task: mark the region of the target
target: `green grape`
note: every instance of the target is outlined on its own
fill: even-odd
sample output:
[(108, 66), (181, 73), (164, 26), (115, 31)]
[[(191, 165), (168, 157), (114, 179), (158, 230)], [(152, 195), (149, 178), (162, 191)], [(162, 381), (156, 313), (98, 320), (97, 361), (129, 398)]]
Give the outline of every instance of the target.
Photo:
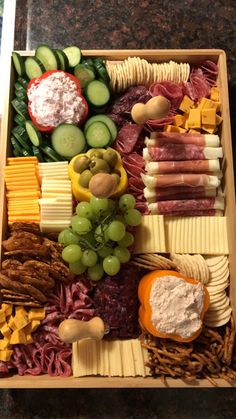
[(96, 252), (90, 249), (87, 249), (83, 252), (81, 261), (84, 265), (88, 267), (92, 267), (97, 263), (98, 257)]
[(121, 196), (119, 200), (119, 208), (124, 211), (127, 211), (129, 209), (133, 209), (135, 207), (136, 201), (133, 195), (129, 194), (125, 194)]
[(112, 247), (109, 246), (109, 245), (105, 245), (99, 250), (97, 251), (99, 252), (97, 252), (100, 257), (105, 258), (105, 257), (110, 255), (110, 253), (111, 255), (113, 251)]
[[(94, 236), (94, 232), (92, 231), (89, 232), (89, 233), (79, 236), (78, 234), (78, 236), (80, 240), (80, 244), (84, 244), (85, 249), (86, 247), (86, 242), (87, 242), (92, 246), (94, 247), (96, 245), (96, 241)], [(89, 247), (88, 245), (87, 247)]]
[(70, 244), (78, 244), (79, 242), (79, 236), (69, 228), (60, 232), (59, 236), (58, 237), (58, 242), (64, 246), (68, 246)]
[(106, 274), (111, 275), (109, 276), (113, 276), (115, 275), (119, 272), (120, 268), (120, 263), (119, 259), (115, 256), (109, 255), (111, 256), (107, 256), (103, 261), (103, 268)]
[(63, 260), (69, 263), (74, 262), (76, 262), (80, 260), (82, 256), (82, 251), (80, 246), (76, 244), (70, 244), (64, 248), (62, 252), (62, 256)]
[(72, 217), (71, 223), (73, 231), (81, 235), (87, 234), (88, 232), (92, 230), (92, 226), (91, 221), (84, 217), (81, 217), (77, 215), (76, 215)]
[(108, 209), (110, 213), (113, 212), (116, 208), (116, 202), (111, 199), (108, 199)]
[(109, 224), (108, 231), (107, 231), (109, 239), (110, 239), (114, 241), (118, 241), (122, 239), (124, 237), (125, 233), (125, 225), (120, 221), (114, 220), (116, 221), (113, 221)]
[(76, 210), (76, 212), (78, 216), (83, 217), (90, 219), (94, 218), (93, 217), (93, 212), (91, 204), (88, 202), (81, 202), (77, 205)]
[(98, 263), (99, 264), (94, 265), (93, 267), (89, 267), (88, 270), (88, 274), (89, 278), (93, 281), (98, 281), (102, 278), (104, 274), (104, 270), (102, 265)]
[(141, 223), (141, 219), (142, 217), (140, 212), (136, 209), (130, 209), (125, 213), (124, 218), (126, 223), (131, 226), (136, 226), (140, 224)]
[(69, 268), (71, 272), (77, 275), (80, 275), (86, 271), (87, 267), (82, 264), (81, 260), (79, 260), (79, 261), (71, 263), (69, 263)]
[(94, 234), (95, 238), (98, 243), (105, 243), (109, 240), (108, 233), (108, 226), (107, 224), (103, 225), (104, 226), (98, 225), (98, 226), (95, 230)]
[(123, 238), (119, 241), (118, 242), (117, 244), (122, 247), (127, 247), (131, 246), (134, 242), (134, 237), (131, 233), (127, 232), (126, 232)]
[(106, 198), (97, 198), (93, 196), (92, 196), (90, 200), (90, 202), (92, 209), (95, 214), (100, 214), (104, 212), (108, 209), (108, 199)]
[(121, 263), (127, 263), (130, 259), (130, 255), (131, 257), (129, 250), (125, 247), (118, 246), (114, 248), (113, 254), (118, 258)]

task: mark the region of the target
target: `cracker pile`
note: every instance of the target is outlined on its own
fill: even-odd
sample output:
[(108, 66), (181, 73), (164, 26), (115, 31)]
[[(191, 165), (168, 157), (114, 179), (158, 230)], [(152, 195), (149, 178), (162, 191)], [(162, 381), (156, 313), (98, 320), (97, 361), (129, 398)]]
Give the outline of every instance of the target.
[(139, 267), (150, 271), (159, 269), (162, 270), (167, 270), (176, 269), (176, 265), (174, 262), (167, 258), (158, 254), (150, 254), (146, 253), (148, 254), (142, 254), (138, 256), (137, 256), (133, 259), (132, 263)]
[(136, 85), (142, 85), (149, 86), (155, 82), (167, 81), (180, 82), (187, 82), (190, 72), (190, 65), (187, 63), (177, 63), (173, 61), (158, 64), (156, 63), (150, 63), (146, 60), (138, 57), (129, 57), (122, 62), (116, 63), (110, 61), (106, 61), (106, 68), (110, 77), (110, 87), (115, 92), (120, 92), (125, 91), (128, 87)]
[(228, 260), (227, 256), (222, 255), (215, 257), (207, 257), (206, 260), (209, 270), (209, 281), (207, 285), (207, 289), (209, 293), (210, 297), (210, 304), (204, 320), (205, 324), (210, 327), (219, 327), (225, 325), (229, 321), (231, 314), (232, 310), (230, 306), (230, 302), (229, 298), (226, 293), (226, 289), (228, 288), (229, 284), (229, 271)]
[(190, 278), (193, 278), (201, 282), (205, 285), (208, 283), (209, 279), (209, 269), (207, 264), (205, 260), (202, 255), (198, 254), (193, 255), (185, 254), (172, 254), (171, 257), (172, 260), (176, 266), (178, 272)]

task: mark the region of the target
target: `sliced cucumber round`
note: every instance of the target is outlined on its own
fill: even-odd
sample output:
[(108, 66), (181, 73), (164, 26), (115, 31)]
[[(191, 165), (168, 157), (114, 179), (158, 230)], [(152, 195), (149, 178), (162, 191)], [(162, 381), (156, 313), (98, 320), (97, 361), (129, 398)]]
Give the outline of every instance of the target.
[(27, 133), (30, 140), (34, 146), (38, 147), (41, 145), (42, 141), (42, 136), (40, 132), (35, 126), (31, 120), (27, 120), (25, 123), (25, 128)]
[(57, 55), (49, 46), (45, 45), (42, 45), (38, 46), (35, 52), (35, 55), (40, 61), (43, 65), (45, 67), (46, 71), (51, 70), (56, 70), (60, 67), (60, 63), (59, 59)]
[(44, 144), (40, 146), (40, 149), (50, 160), (55, 162), (63, 160), (61, 156), (50, 147), (47, 145)]
[(18, 114), (17, 113), (14, 117), (14, 122), (18, 125), (24, 128), (25, 126), (25, 118)]
[(18, 77), (17, 82), (18, 83), (25, 89), (27, 89), (29, 81), (22, 77)]
[(92, 106), (99, 107), (106, 105), (109, 101), (110, 97), (110, 93), (109, 89), (107, 85), (101, 81), (97, 80), (93, 80), (86, 85), (85, 90), (85, 95), (88, 101)]
[(90, 124), (85, 133), (85, 135), (88, 145), (93, 148), (101, 148), (106, 147), (110, 144), (111, 140), (111, 134), (106, 124), (102, 122), (98, 121)]
[(67, 158), (71, 158), (78, 154), (82, 152), (86, 145), (85, 137), (83, 131), (75, 125), (71, 124), (62, 124), (55, 128), (52, 134), (51, 139), (53, 149), (61, 156)]
[(86, 122), (84, 128), (85, 132), (86, 132), (88, 128), (92, 123), (97, 122), (103, 122), (108, 128), (111, 134), (112, 139), (112, 143), (116, 139), (118, 130), (117, 129), (116, 125), (112, 119), (106, 115), (104, 114), (101, 114), (90, 117)]
[(20, 76), (24, 75), (25, 71), (25, 65), (23, 57), (18, 53), (14, 51), (13, 53), (12, 51), (12, 58), (14, 66), (15, 69), (18, 75)]
[(64, 71), (68, 71), (69, 67), (69, 62), (68, 58), (64, 52), (64, 51), (59, 49), (55, 49), (54, 51), (58, 57), (60, 63), (60, 67), (59, 68)]
[(36, 158), (37, 156), (37, 158), (39, 162), (44, 162), (44, 158), (41, 152), (38, 147), (33, 146), (32, 148), (33, 152), (33, 154)]
[(29, 117), (28, 112), (28, 108), (27, 106), (24, 102), (20, 101), (16, 98), (12, 100), (11, 103), (16, 112), (26, 119)]
[(38, 77), (40, 77), (46, 70), (44, 66), (41, 62), (37, 57), (27, 57), (25, 61), (25, 70), (28, 77), (30, 79)]
[(70, 68), (71, 67), (74, 67), (80, 63), (81, 59), (82, 56), (81, 51), (77, 46), (70, 46), (68, 47), (63, 49), (63, 51), (66, 55), (68, 59)]
[(78, 64), (75, 68), (74, 70), (74, 74), (78, 80), (82, 88), (84, 88), (88, 82), (90, 82), (95, 79), (95, 74), (92, 67), (90, 67), (87, 65), (82, 64)]

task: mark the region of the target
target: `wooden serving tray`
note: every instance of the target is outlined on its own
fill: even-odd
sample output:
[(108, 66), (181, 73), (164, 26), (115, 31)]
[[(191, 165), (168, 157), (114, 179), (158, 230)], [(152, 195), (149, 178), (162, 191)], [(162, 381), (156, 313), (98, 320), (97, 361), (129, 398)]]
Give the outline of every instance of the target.
[[(229, 251), (230, 279), (230, 291), (231, 303), (234, 315), (236, 314), (236, 259), (234, 255), (236, 252), (236, 222), (234, 178), (229, 107), (226, 56), (223, 50), (210, 49), (206, 50), (84, 50), (82, 55), (100, 57), (109, 60), (119, 61), (131, 56), (139, 56), (146, 59), (150, 62), (163, 62), (173, 60), (177, 62), (183, 62), (196, 63), (203, 60), (209, 59), (217, 63), (219, 69), (218, 84), (221, 95), (223, 121), (222, 125), (221, 140), (224, 153), (223, 165), (224, 177), (224, 182), (223, 186), (226, 197), (226, 210)], [(147, 378), (114, 378), (102, 377), (64, 378), (60, 377), (52, 378), (46, 375), (38, 376), (34, 377), (30, 376), (22, 376), (15, 375), (10, 377), (0, 379), (0, 388), (145, 388), (155, 388), (167, 386), (159, 379), (149, 377)], [(12, 126), (13, 114), (10, 104), (13, 95), (14, 75), (12, 64), (9, 68), (8, 86), (7, 94), (4, 100), (4, 108), (1, 131), (0, 146), (0, 240), (3, 240), (6, 233), (7, 224), (6, 221), (6, 209), (5, 190), (3, 173), (6, 162), (6, 158), (10, 155), (9, 139)], [(212, 387), (211, 383), (205, 379), (187, 383), (180, 379), (173, 379), (169, 378), (167, 382), (168, 387)], [(230, 384), (221, 379), (214, 379), (219, 387), (230, 387)], [(22, 55), (26, 56), (35, 54), (33, 52), (23, 51), (19, 51)]]

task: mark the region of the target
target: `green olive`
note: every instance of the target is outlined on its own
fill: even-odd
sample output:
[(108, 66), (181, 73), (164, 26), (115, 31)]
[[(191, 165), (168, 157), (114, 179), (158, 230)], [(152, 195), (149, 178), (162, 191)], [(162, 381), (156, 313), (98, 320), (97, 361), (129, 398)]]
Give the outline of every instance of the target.
[(97, 174), (98, 173), (110, 173), (110, 168), (107, 162), (102, 159), (98, 158), (94, 159), (96, 160), (92, 160), (89, 166), (90, 169), (93, 175)]
[(88, 188), (89, 184), (90, 181), (93, 175), (90, 170), (87, 169), (83, 171), (80, 175), (79, 179), (79, 183), (82, 187), (87, 188)]
[(103, 152), (102, 152), (98, 150), (94, 149), (90, 154), (90, 159), (93, 160), (95, 158), (101, 158), (102, 160), (103, 156)]
[(81, 156), (76, 159), (74, 163), (73, 168), (76, 173), (81, 173), (87, 169), (89, 168), (90, 160), (87, 156)]
[(116, 173), (112, 173), (111, 175), (113, 176), (117, 183), (117, 186), (120, 182), (120, 176)]
[(111, 168), (114, 168), (117, 163), (118, 158), (117, 154), (113, 149), (109, 148), (104, 152), (103, 157), (103, 159), (109, 164)]

